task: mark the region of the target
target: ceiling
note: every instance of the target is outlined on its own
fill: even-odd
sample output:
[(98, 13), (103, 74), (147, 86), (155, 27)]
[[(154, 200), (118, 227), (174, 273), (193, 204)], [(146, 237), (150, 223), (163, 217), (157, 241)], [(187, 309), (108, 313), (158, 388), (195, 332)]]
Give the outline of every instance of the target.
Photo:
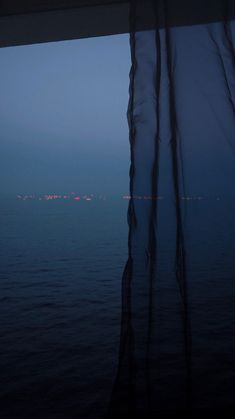
[[(129, 6), (130, 0), (0, 0), (0, 47), (3, 47), (81, 38), (128, 33), (130, 29), (129, 20)], [(190, 25), (235, 19), (235, 0), (229, 0), (134, 0), (139, 3), (138, 9), (141, 13), (135, 18), (136, 30), (144, 30), (154, 28), (156, 24), (160, 27)], [(161, 9), (166, 3), (168, 8), (167, 20)], [(159, 8), (157, 15), (153, 12), (156, 4)]]
[(129, 30), (129, 1), (91, 0), (24, 0), (19, 1), (15, 0), (2, 0), (0, 3), (0, 47), (14, 46), (19, 45), (74, 39), (88, 37), (127, 33)]

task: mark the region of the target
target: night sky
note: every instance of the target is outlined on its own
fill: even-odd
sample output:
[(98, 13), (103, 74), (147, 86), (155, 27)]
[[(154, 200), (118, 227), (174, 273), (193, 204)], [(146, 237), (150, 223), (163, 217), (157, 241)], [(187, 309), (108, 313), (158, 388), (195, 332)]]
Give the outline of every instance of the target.
[(130, 61), (130, 52), (128, 35), (115, 36), (6, 48), (0, 49), (0, 89), (1, 93), (0, 110), (0, 179), (0, 193), (57, 193), (75, 190), (82, 193), (122, 193), (128, 191), (129, 150), (128, 129), (126, 115), (127, 110)]

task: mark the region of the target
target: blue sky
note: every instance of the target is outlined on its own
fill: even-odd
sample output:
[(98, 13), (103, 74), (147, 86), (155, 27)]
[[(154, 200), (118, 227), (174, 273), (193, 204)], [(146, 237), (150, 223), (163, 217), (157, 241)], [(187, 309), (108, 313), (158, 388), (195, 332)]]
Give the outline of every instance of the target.
[(61, 192), (74, 190), (86, 193), (120, 193), (128, 191), (129, 149), (126, 113), (128, 102), (128, 94), (130, 59), (130, 52), (128, 35), (94, 38), (0, 49), (0, 89), (1, 93), (0, 110), (0, 179), (0, 192), (25, 193)]

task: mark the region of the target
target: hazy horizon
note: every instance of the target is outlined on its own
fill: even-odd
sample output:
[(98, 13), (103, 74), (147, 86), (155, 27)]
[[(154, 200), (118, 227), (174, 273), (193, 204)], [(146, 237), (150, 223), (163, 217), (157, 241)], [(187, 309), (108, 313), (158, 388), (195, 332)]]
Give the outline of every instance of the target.
[(130, 56), (128, 35), (113, 36), (6, 48), (0, 50), (2, 64), (0, 69), (1, 99), (0, 109), (1, 113), (0, 170), (1, 176), (0, 193), (58, 193), (76, 191), (82, 194), (89, 193), (100, 194), (125, 193), (128, 189), (129, 154), (128, 127), (126, 113), (128, 102), (128, 95)]

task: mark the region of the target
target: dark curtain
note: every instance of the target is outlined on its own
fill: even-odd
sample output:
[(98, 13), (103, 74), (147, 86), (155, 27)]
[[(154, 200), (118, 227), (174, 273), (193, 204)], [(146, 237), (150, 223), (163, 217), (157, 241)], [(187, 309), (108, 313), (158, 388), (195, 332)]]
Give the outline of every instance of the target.
[[(132, 59), (132, 67), (130, 75), (130, 99), (128, 112), (131, 152), (129, 222), (129, 258), (123, 275), (122, 318), (119, 365), (111, 399), (109, 417), (158, 417), (162, 414), (213, 412), (235, 411), (235, 171), (235, 24), (232, 19), (234, 11), (234, 2), (225, 1), (138, 1), (131, 2), (131, 30), (130, 39)], [(151, 28), (145, 29), (145, 21), (151, 19)]]

